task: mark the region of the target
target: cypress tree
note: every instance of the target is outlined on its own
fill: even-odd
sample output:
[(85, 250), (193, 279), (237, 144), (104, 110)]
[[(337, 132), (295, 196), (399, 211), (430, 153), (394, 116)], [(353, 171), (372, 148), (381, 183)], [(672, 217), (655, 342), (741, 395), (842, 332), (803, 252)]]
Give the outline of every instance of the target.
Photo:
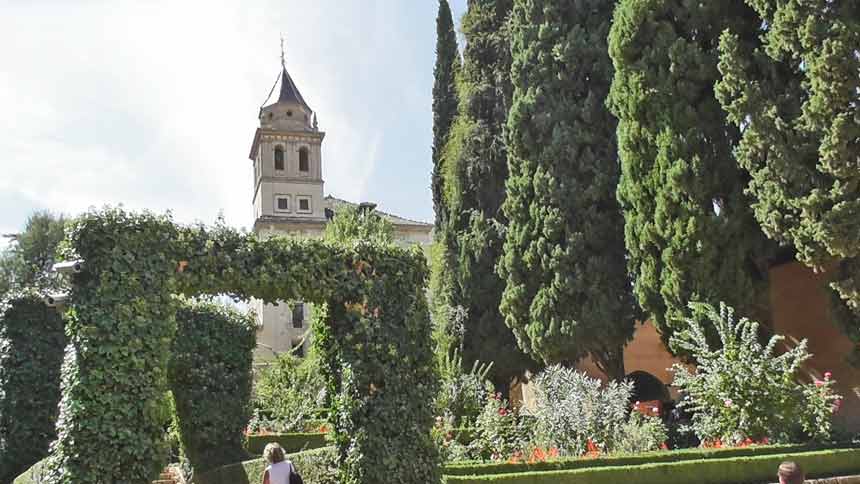
[(437, 33), (436, 56), (436, 63), (434, 69), (433, 104), (433, 141), (432, 154), (433, 168), (431, 185), (435, 214), (435, 227), (438, 233), (442, 228), (442, 218), (446, 211), (444, 207), (441, 166), (441, 153), (457, 112), (458, 100), (455, 77), (460, 65), (460, 61), (455, 30), (450, 7), (447, 0), (439, 0), (439, 7), (436, 22)]
[(443, 157), (445, 199), (449, 213), (443, 240), (447, 261), (451, 307), (464, 310), (465, 315), (462, 330), (461, 354), (467, 366), (476, 360), (494, 363), (490, 377), (499, 389), (504, 390), (513, 378), (534, 364), (517, 346), (513, 333), (505, 325), (499, 309), (504, 283), (494, 270), (501, 255), (505, 221), (501, 209), (505, 194), (504, 182), (507, 176), (507, 166), (504, 128), (511, 95), (509, 33), (508, 24), (512, 0), (469, 0), (462, 27), (466, 38), (462, 68), (458, 80), (460, 99), (458, 114), (447, 143)]
[(523, 349), (548, 364), (575, 361), (588, 354), (610, 378), (624, 378), (623, 348), (634, 332), (635, 304), (626, 269), (623, 218), (615, 195), (620, 170), (616, 155), (615, 120), (605, 105), (612, 77), (612, 65), (606, 48), (612, 16), (613, 4), (604, 0), (515, 0), (512, 28), (512, 54), (513, 102), (509, 117), (509, 173), (504, 211), (509, 220), (500, 272), (507, 280), (501, 310)]
[(641, 305), (667, 341), (679, 324), (689, 301), (698, 300), (715, 304), (722, 301), (759, 320), (767, 319), (767, 269), (773, 252), (749, 210), (750, 199), (743, 193), (749, 177), (738, 167), (731, 153), (739, 138), (739, 129), (727, 127), (726, 117), (714, 95), (714, 85), (719, 76), (717, 44), (721, 32), (728, 27), (745, 37), (753, 36), (757, 18), (742, 0), (714, 0), (706, 2), (680, 2), (672, 0), (621, 0), (616, 9), (608, 45), (615, 69), (608, 105), (619, 119), (618, 140), (622, 171), (618, 192), (624, 214), (628, 267), (635, 280), (635, 293)]
[(832, 286), (847, 304), (834, 310), (849, 337), (860, 343), (860, 51), (860, 3), (853, 1), (814, 0), (802, 1), (746, 0), (759, 16), (757, 36), (750, 38), (728, 31), (722, 36), (719, 47), (721, 79), (717, 87), (718, 96), (731, 121), (743, 134), (737, 153), (738, 162), (752, 177), (747, 189), (752, 196), (755, 215), (767, 235), (780, 243), (793, 247), (800, 261), (816, 269), (838, 261)]

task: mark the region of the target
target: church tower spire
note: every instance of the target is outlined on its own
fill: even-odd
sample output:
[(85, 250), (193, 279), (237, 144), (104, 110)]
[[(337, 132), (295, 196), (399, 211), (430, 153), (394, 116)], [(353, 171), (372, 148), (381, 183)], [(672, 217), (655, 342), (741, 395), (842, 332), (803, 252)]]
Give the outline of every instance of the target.
[[(304, 99), (292, 77), (287, 70), (282, 37), (281, 42), (281, 73), (259, 113), (259, 126), (256, 131), (249, 156), (254, 165), (254, 194), (253, 203), (255, 220), (254, 227), (255, 232), (271, 230), (289, 231), (289, 226), (325, 221), (321, 156), (321, 145), (325, 135), (318, 127), (316, 114)], [(274, 103), (268, 104), (278, 84), (280, 85), (278, 98)]]

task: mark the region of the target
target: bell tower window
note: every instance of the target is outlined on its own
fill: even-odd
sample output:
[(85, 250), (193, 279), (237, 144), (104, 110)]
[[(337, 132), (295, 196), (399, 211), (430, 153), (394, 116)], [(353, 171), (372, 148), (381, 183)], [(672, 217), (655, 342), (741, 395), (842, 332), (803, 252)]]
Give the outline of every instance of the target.
[(274, 166), (275, 170), (280, 171), (284, 171), (284, 149), (280, 146), (276, 146), (274, 150)]
[(309, 150), (305, 147), (299, 148), (299, 171), (305, 173), (309, 171)]

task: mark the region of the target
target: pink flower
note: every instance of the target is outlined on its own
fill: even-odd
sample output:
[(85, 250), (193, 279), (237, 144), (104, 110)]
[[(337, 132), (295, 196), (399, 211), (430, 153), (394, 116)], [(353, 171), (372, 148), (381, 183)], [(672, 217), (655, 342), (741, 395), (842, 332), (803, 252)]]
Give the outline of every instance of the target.
[(824, 376), (825, 380), (830, 380), (832, 377), (832, 373), (829, 371), (828, 371), (824, 373)]
[(816, 379), (814, 382), (814, 383), (816, 387), (820, 387), (824, 385), (825, 383), (824, 381)]
[(498, 412), (500, 416), (506, 416), (507, 414), (507, 410), (503, 407), (501, 408), (499, 408)]
[(652, 407), (652, 411), (655, 413), (659, 414), (659, 408), (657, 407)]
[(727, 398), (727, 399), (724, 400), (724, 404), (726, 407), (730, 407), (733, 405), (733, 401), (732, 400)]

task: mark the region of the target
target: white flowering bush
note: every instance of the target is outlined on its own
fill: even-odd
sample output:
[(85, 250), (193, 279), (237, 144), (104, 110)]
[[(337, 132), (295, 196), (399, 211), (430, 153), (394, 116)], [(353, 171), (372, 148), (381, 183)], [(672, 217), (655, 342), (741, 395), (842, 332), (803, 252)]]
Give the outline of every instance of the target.
[[(759, 340), (759, 324), (744, 318), (736, 321), (731, 308), (721, 303), (719, 311), (707, 304), (691, 303), (692, 317), (686, 320), (686, 328), (672, 336), (670, 343), (674, 348), (689, 353), (696, 361), (695, 369), (679, 364), (673, 365), (674, 383), (684, 395), (679, 405), (692, 414), (691, 424), (685, 429), (692, 432), (706, 445), (735, 445), (752, 442), (792, 442), (829, 439), (832, 431), (831, 417), (842, 399), (832, 391), (833, 382), (832, 375), (826, 372), (824, 379), (806, 383), (799, 381), (802, 364), (811, 357), (805, 340), (784, 352), (778, 351), (778, 346), (785, 338), (780, 335), (772, 336), (765, 346)], [(705, 324), (713, 326), (720, 343), (714, 347), (708, 341)]]
[(600, 381), (576, 370), (559, 366), (550, 366), (535, 379), (535, 405), (533, 409), (535, 440), (538, 445), (558, 449), (562, 455), (581, 455), (589, 451), (589, 441), (601, 452), (612, 452), (619, 441), (624, 426), (630, 414), (630, 402), (633, 386), (631, 381), (611, 382), (604, 387)]

